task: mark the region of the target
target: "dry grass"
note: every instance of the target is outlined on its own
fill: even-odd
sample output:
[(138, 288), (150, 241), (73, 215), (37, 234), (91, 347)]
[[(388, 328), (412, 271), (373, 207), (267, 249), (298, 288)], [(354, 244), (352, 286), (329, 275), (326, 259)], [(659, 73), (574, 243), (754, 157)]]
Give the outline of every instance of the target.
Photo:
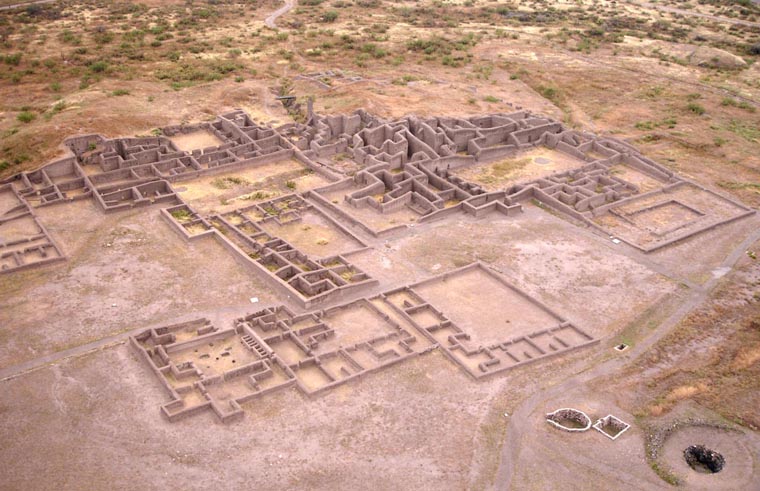
[(760, 302), (754, 295), (760, 270), (758, 260), (748, 260), (742, 270), (719, 288), (709, 302), (689, 316), (645, 355), (638, 359), (620, 375), (619, 381), (645, 371), (654, 374), (644, 379), (637, 379), (628, 390), (637, 397), (631, 399), (635, 413), (646, 418), (666, 414), (681, 401), (692, 400), (734, 421), (752, 428), (760, 428), (760, 327)]

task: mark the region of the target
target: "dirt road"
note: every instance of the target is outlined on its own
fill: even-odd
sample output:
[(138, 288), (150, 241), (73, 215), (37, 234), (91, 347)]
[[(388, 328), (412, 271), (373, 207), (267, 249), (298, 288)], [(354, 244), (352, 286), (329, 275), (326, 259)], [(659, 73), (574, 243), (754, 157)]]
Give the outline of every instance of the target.
[(288, 12), (294, 8), (296, 4), (296, 0), (285, 0), (285, 4), (280, 8), (268, 16), (265, 20), (266, 26), (272, 29), (278, 29), (275, 22), (277, 18), (283, 15)]
[(17, 8), (26, 7), (31, 5), (52, 3), (56, 0), (37, 0), (35, 1), (25, 2), (21, 2), (14, 4), (0, 6), (0, 11), (5, 10), (9, 10)]
[[(720, 280), (720, 275), (712, 279), (700, 288), (694, 288), (691, 294), (677, 310), (659, 326), (653, 334), (641, 342), (625, 356), (615, 358), (588, 371), (581, 373), (543, 391), (535, 393), (518, 406), (510, 417), (507, 429), (507, 440), (502, 448), (501, 458), (493, 489), (500, 490), (511, 489), (516, 464), (519, 457), (524, 429), (529, 427), (528, 418), (541, 402), (589, 382), (597, 378), (617, 371), (630, 361), (644, 353), (667, 334), (683, 319), (707, 299)], [(760, 239), (760, 229), (749, 236), (726, 257), (720, 268), (731, 269), (753, 243)]]

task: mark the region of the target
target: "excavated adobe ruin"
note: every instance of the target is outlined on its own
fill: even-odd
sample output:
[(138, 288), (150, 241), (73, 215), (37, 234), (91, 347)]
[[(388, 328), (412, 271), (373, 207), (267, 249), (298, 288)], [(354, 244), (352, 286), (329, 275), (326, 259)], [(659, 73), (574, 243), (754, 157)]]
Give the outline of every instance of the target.
[[(0, 181), (0, 273), (66, 260), (65, 246), (56, 244), (33, 210), (91, 198), (105, 214), (141, 207), (159, 208), (160, 217), (185, 241), (216, 240), (245, 270), (260, 278), (280, 296), (281, 303), (238, 318), (231, 326), (216, 325), (205, 319), (149, 329), (132, 337), (130, 342), (165, 387), (171, 399), (160, 410), (171, 421), (210, 409), (224, 422), (242, 416), (242, 403), (293, 385), (308, 396), (438, 348), (474, 380), (596, 344), (599, 340), (479, 261), (413, 284), (385, 285), (352, 263), (351, 256), (369, 248), (373, 239), (402, 235), (415, 225), (456, 216), (488, 220), (493, 212), (515, 218), (528, 201), (545, 207), (646, 254), (755, 213), (752, 209), (673, 173), (620, 140), (569, 129), (561, 123), (524, 110), (479, 116), (383, 119), (361, 110), (349, 115), (309, 115), (306, 123), (274, 127), (257, 124), (241, 109), (222, 114), (213, 122), (162, 128), (162, 136), (112, 139), (96, 134), (65, 139), (69, 156)], [(309, 190), (269, 197), (220, 213), (203, 213), (184, 200), (175, 186), (203, 177), (273, 165), (292, 159), (328, 183)], [(554, 171), (547, 156), (536, 157), (527, 174), (484, 184), (467, 177), (534, 150), (557, 153), (564, 166)], [(288, 231), (296, 227), (303, 232), (306, 217), (318, 220), (343, 239), (342, 246), (322, 255), (306, 249)], [(584, 413), (566, 408), (546, 417), (551, 424), (569, 431), (586, 431), (592, 422)], [(596, 424), (613, 440), (628, 426), (610, 415)]]

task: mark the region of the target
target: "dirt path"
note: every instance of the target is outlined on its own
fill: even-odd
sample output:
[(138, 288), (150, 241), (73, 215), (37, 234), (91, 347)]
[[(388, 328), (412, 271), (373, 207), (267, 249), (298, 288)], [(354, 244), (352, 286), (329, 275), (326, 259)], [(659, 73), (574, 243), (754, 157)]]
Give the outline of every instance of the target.
[(627, 3), (640, 7), (666, 12), (673, 13), (689, 17), (698, 17), (707, 19), (718, 22), (749, 26), (752, 27), (760, 27), (760, 23), (738, 19), (736, 19), (697, 12), (689, 10), (685, 10), (672, 7), (657, 5), (651, 3), (632, 0), (627, 0)]
[(285, 0), (285, 5), (280, 8), (268, 16), (265, 20), (266, 26), (272, 29), (278, 29), (275, 22), (277, 18), (293, 9), (296, 4), (296, 0)]
[[(626, 355), (612, 359), (589, 370), (576, 375), (559, 384), (534, 394), (519, 405), (510, 417), (507, 427), (507, 439), (502, 449), (500, 463), (492, 489), (505, 490), (510, 489), (516, 462), (519, 457), (524, 429), (530, 427), (528, 419), (538, 405), (548, 399), (570, 391), (597, 378), (614, 372), (645, 352), (666, 335), (685, 317), (705, 302), (722, 277), (714, 277), (702, 287), (694, 289), (681, 307), (668, 317), (650, 336), (639, 343)], [(721, 268), (731, 269), (753, 243), (760, 240), (760, 229), (749, 236), (731, 252), (721, 264)]]
[(8, 10), (39, 4), (43, 4), (52, 3), (57, 0), (37, 0), (35, 1), (25, 2), (15, 3), (17, 4), (6, 5), (0, 6), (0, 11), (4, 10)]

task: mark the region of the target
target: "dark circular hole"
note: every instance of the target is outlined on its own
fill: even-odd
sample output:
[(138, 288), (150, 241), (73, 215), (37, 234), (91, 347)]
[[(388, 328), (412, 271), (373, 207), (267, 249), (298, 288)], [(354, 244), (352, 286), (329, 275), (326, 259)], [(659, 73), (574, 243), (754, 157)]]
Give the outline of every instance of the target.
[(725, 459), (721, 454), (710, 449), (702, 445), (692, 445), (684, 450), (684, 457), (689, 466), (695, 471), (703, 473), (717, 473), (721, 471), (725, 464)]

